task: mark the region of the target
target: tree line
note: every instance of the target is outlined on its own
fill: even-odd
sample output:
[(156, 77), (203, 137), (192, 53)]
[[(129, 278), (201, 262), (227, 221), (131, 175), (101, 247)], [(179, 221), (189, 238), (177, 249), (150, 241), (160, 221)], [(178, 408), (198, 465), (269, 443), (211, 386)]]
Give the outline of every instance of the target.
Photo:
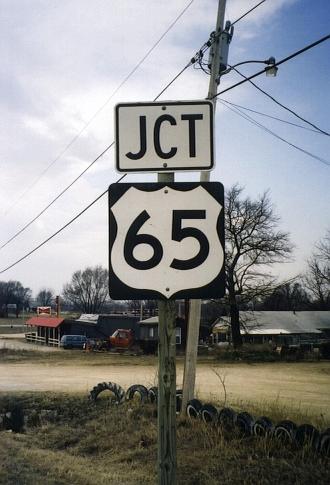
[[(293, 248), (289, 233), (279, 230), (280, 219), (275, 212), (268, 191), (253, 199), (243, 196), (244, 189), (237, 184), (227, 191), (225, 201), (225, 244), (226, 296), (220, 301), (210, 302), (204, 313), (211, 315), (213, 311), (225, 313), (230, 316), (233, 344), (238, 347), (242, 342), (240, 331), (240, 310), (252, 309), (259, 310), (330, 310), (330, 230), (328, 230), (323, 239), (315, 244), (315, 248), (307, 262), (305, 272), (288, 281), (278, 282), (270, 270), (272, 266), (292, 260)], [(108, 291), (108, 270), (99, 265), (74, 272), (70, 281), (64, 285), (61, 297), (72, 309), (86, 313), (100, 313), (109, 302)], [(0, 310), (3, 314), (8, 303), (16, 303), (18, 314), (31, 297), (31, 290), (22, 286), (19, 281), (0, 282)], [(150, 315), (155, 315), (157, 304), (154, 300), (148, 301), (129, 301), (116, 303), (122, 308), (126, 307), (138, 314), (142, 305), (147, 307)], [(51, 289), (42, 288), (36, 297), (40, 305), (51, 305), (54, 299), (54, 294)]]

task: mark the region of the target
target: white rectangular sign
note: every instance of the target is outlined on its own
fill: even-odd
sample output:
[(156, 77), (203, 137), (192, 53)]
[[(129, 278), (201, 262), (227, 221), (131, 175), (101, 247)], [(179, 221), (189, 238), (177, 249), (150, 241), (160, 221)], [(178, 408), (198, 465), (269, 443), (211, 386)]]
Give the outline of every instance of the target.
[(212, 170), (214, 163), (213, 132), (213, 105), (211, 101), (197, 101), (138, 103), (119, 103), (115, 108), (116, 150), (116, 169), (121, 172), (135, 172), (146, 171), (155, 172)]

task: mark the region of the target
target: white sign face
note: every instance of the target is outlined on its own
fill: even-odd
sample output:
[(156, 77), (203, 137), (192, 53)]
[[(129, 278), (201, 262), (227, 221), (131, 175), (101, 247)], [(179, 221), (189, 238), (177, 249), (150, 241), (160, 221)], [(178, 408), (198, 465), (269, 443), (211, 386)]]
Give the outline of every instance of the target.
[(109, 187), (110, 207), (110, 296), (115, 299), (173, 298), (176, 294), (176, 298), (221, 297), (224, 293), (223, 208), (223, 188), (221, 183), (176, 183), (114, 184)]
[(138, 103), (126, 103), (118, 104), (115, 109), (116, 145), (116, 169), (121, 172), (132, 172), (149, 171), (153, 172), (211, 170), (214, 164), (213, 131), (213, 105), (211, 101), (190, 101), (192, 102)]

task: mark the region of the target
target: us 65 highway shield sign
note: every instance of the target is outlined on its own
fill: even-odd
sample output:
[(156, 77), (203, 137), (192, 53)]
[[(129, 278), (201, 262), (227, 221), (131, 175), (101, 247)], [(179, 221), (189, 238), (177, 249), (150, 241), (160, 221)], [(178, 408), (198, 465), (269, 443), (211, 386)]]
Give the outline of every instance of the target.
[(109, 292), (112, 299), (160, 299), (205, 298), (218, 298), (224, 296), (224, 193), (222, 184), (217, 182), (199, 183), (155, 183), (115, 184), (109, 186), (110, 249)]

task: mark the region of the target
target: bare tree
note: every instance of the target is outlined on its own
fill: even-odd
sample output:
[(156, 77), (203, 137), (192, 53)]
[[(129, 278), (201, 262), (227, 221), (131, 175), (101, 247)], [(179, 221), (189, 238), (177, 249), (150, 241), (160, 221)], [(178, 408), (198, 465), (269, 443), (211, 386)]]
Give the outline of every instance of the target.
[(324, 239), (319, 242), (316, 246), (317, 250), (316, 255), (319, 261), (319, 266), (323, 277), (330, 285), (330, 229), (328, 229), (324, 238)]
[(262, 310), (293, 311), (297, 310), (298, 311), (305, 310), (310, 308), (311, 302), (305, 289), (299, 281), (294, 281), (292, 282), (286, 282), (281, 284), (273, 290), (271, 294), (266, 296), (257, 306), (257, 309)]
[(64, 298), (72, 303), (76, 309), (84, 312), (85, 313), (99, 313), (108, 295), (108, 271), (100, 266), (96, 266), (94, 267), (88, 267), (83, 271), (80, 270), (75, 272), (72, 277), (71, 282), (65, 285), (63, 289), (63, 294)]
[(45, 288), (42, 288), (37, 295), (37, 299), (40, 305), (43, 306), (49, 306), (53, 303), (55, 296), (53, 290)]
[(18, 281), (10, 281), (6, 282), (4, 281), (0, 281), (0, 315), (4, 316), (8, 316), (8, 304), (16, 304), (16, 316), (18, 316), (21, 310), (25, 307), (29, 305), (29, 300), (31, 297), (31, 292), (30, 288), (26, 288)]
[(316, 249), (308, 261), (308, 268), (305, 277), (305, 285), (312, 295), (317, 306), (322, 310), (330, 309), (330, 230), (328, 230), (325, 237), (316, 245)]
[(273, 290), (276, 279), (267, 272), (267, 267), (275, 263), (282, 262), (291, 256), (292, 248), (288, 233), (277, 230), (279, 219), (275, 214), (267, 192), (255, 200), (241, 197), (243, 188), (236, 184), (228, 192), (226, 198), (225, 227), (226, 249), (226, 281), (231, 323), (232, 339), (234, 347), (240, 346), (242, 342), (240, 330), (239, 305), (268, 294)]

